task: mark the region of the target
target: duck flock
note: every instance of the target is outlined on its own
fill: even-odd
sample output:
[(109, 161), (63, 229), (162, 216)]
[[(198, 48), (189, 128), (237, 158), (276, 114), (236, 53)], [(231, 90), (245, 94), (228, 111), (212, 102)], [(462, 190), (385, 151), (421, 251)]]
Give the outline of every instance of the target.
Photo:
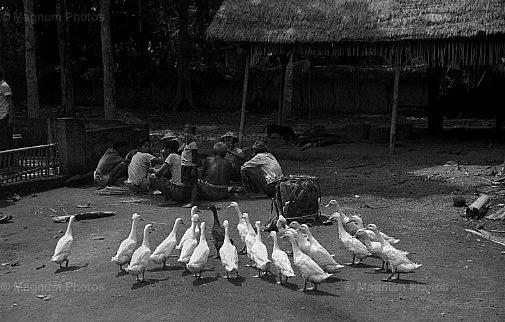
[[(233, 208), (238, 217), (237, 230), (244, 248), (239, 252), (229, 236), (230, 223), (226, 219), (221, 226), (215, 205), (208, 206), (214, 216), (214, 220), (211, 235), (225, 274), (224, 278), (239, 277), (239, 254), (245, 253), (250, 261), (246, 266), (255, 268), (258, 273), (255, 278), (274, 271), (278, 277), (277, 283), (281, 284), (296, 275), (293, 265), (304, 279), (303, 291), (308, 290), (306, 283), (310, 282), (315, 286), (311, 289), (317, 290), (317, 285), (323, 282), (344, 267), (335, 261), (334, 257), (320, 244), (306, 224), (300, 224), (294, 221), (288, 225), (286, 218), (280, 215), (276, 223), (277, 231), (270, 231), (269, 236), (273, 241), (273, 247), (270, 256), (266, 246), (262, 241), (260, 221), (255, 221), (253, 226), (248, 213), (242, 213), (237, 202), (231, 202), (228, 208)], [(132, 215), (132, 225), (130, 233), (126, 239), (122, 241), (115, 255), (110, 260), (118, 265), (120, 270), (135, 276), (137, 281), (144, 281), (146, 269), (152, 262), (166, 267), (169, 259), (178, 255), (177, 261), (185, 266), (186, 270), (194, 274), (195, 278), (200, 278), (209, 257), (210, 248), (207, 242), (206, 223), (200, 221), (198, 206), (191, 209), (190, 218), (191, 224), (182, 237), (177, 241), (177, 233), (179, 226), (184, 224), (182, 218), (177, 218), (169, 235), (152, 251), (148, 236), (153, 229), (153, 223), (145, 224), (142, 243), (138, 248), (137, 231), (142, 217), (136, 213)], [(362, 219), (358, 216), (349, 217), (344, 214), (337, 201), (332, 200), (325, 207), (336, 206), (338, 211), (330, 215), (330, 219), (337, 222), (340, 243), (352, 257), (352, 265), (358, 264), (370, 256), (383, 261), (381, 270), (390, 271), (391, 275), (383, 281), (388, 281), (400, 278), (400, 273), (411, 273), (422, 265), (414, 262), (407, 258), (408, 253), (393, 247), (400, 241), (378, 230), (376, 224), (368, 224), (365, 229)], [(67, 268), (73, 240), (72, 226), (76, 216), (70, 216), (65, 235), (58, 242), (51, 260), (62, 267), (63, 262)], [(280, 248), (278, 239), (286, 240), (291, 247), (292, 263), (287, 253)]]

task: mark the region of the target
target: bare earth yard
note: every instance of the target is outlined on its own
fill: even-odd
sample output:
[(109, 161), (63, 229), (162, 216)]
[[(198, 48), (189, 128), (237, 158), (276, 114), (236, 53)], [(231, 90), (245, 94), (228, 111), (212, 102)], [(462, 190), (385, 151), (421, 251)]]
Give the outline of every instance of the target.
[[(466, 232), (464, 228), (474, 228), (477, 224), (460, 216), (465, 209), (452, 206), (452, 195), (461, 195), (471, 204), (481, 192), (490, 192), (494, 207), (504, 202), (500, 187), (491, 185), (495, 170), (503, 163), (505, 144), (491, 135), (471, 136), (465, 131), (461, 134), (439, 138), (419, 137), (399, 143), (394, 157), (389, 157), (387, 144), (374, 144), (369, 142), (345, 143), (302, 151), (295, 147), (282, 147), (275, 151), (285, 174), (307, 174), (319, 177), (324, 202), (336, 198), (347, 213), (361, 215), (366, 223), (375, 223), (387, 233), (401, 239), (398, 248), (409, 251), (411, 259), (424, 265), (414, 273), (403, 276), (399, 282), (381, 282), (386, 274), (373, 271), (381, 262), (368, 258), (363, 265), (347, 266), (318, 287), (318, 291), (300, 292), (304, 280), (298, 275), (283, 286), (275, 284), (274, 277), (253, 278), (257, 271), (245, 266), (247, 257), (240, 256), (240, 279), (222, 279), (223, 271), (208, 233), (211, 255), (202, 279), (197, 281), (172, 258), (168, 271), (154, 265), (146, 273), (147, 283), (136, 282), (134, 277), (118, 273), (118, 268), (110, 259), (130, 230), (132, 213), (137, 212), (156, 227), (150, 238), (153, 249), (168, 234), (177, 216), (189, 221), (189, 210), (178, 208), (158, 208), (161, 196), (145, 195), (135, 196), (141, 203), (123, 203), (133, 196), (100, 196), (95, 194), (96, 187), (62, 188), (23, 197), (18, 203), (2, 201), (0, 212), (14, 216), (13, 223), (0, 225), (0, 321), (57, 320), (77, 320), (260, 321), (335, 321), (339, 320), (408, 321), (503, 321), (505, 314), (505, 253), (505, 247)], [(68, 269), (60, 270), (50, 259), (58, 238), (63, 235), (67, 225), (53, 223), (50, 216), (83, 211), (76, 205), (91, 204), (90, 210), (108, 210), (117, 213), (113, 217), (75, 222), (74, 245)], [(329, 226), (315, 225), (310, 229), (340, 264), (352, 260), (338, 239), (337, 224)], [(238, 204), (252, 219), (264, 222), (270, 218), (270, 200), (253, 200), (238, 198)], [(217, 203), (221, 220), (229, 219), (233, 240), (240, 241), (236, 228), (237, 218), (233, 211), (226, 207), (232, 199)], [(484, 227), (504, 231), (504, 224), (483, 220)], [(212, 213), (205, 210), (200, 217), (212, 226)], [(263, 232), (263, 239), (271, 253), (272, 241)], [(250, 125), (253, 132), (261, 129), (259, 123)], [(322, 208), (322, 213), (330, 213), (329, 209)], [(36, 295), (47, 295), (46, 301)]]

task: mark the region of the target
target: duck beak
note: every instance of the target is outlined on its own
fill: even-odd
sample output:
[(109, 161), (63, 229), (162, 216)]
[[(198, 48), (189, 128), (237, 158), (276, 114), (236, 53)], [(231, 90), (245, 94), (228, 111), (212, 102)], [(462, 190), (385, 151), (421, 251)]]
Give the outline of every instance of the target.
[(182, 225), (187, 225), (182, 221), (180, 221), (181, 226)]
[(140, 217), (140, 221), (145, 221), (143, 217)]

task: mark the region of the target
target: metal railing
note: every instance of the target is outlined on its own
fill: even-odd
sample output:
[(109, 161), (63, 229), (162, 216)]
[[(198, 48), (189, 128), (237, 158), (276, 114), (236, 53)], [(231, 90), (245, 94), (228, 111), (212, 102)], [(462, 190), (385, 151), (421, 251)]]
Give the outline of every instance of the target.
[(0, 185), (11, 183), (48, 177), (60, 174), (60, 161), (58, 155), (58, 145), (55, 143), (51, 144), (0, 151)]

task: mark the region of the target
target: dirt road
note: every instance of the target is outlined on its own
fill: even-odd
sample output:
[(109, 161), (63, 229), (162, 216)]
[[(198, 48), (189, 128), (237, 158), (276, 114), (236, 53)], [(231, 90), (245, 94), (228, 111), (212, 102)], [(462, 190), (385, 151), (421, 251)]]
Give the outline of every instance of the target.
[[(300, 152), (291, 150), (278, 152), (285, 174), (301, 173), (319, 176), (324, 200), (338, 199), (346, 212), (360, 214), (366, 223), (375, 223), (384, 231), (401, 239), (397, 247), (409, 251), (411, 259), (424, 265), (413, 274), (404, 275), (402, 280), (394, 283), (381, 281), (386, 275), (373, 269), (381, 263), (376, 259), (367, 259), (364, 264), (355, 267), (347, 266), (315, 291), (299, 292), (304, 283), (299, 274), (283, 286), (276, 285), (273, 276), (254, 278), (256, 271), (245, 266), (247, 257), (240, 256), (240, 278), (228, 280), (221, 278), (223, 271), (211, 242), (211, 257), (201, 280), (195, 280), (172, 257), (168, 271), (154, 265), (146, 273), (147, 283), (136, 283), (134, 277), (119, 273), (118, 267), (109, 260), (129, 231), (132, 213), (138, 212), (157, 229), (150, 236), (151, 245), (157, 245), (170, 231), (176, 217), (189, 218), (189, 211), (181, 208), (158, 208), (159, 196), (137, 196), (141, 203), (121, 203), (132, 196), (97, 196), (94, 187), (58, 189), (24, 197), (17, 203), (2, 203), (0, 211), (14, 215), (13, 223), (0, 225), (0, 319), (4, 321), (53, 320), (75, 320), (263, 321), (334, 321), (343, 320), (404, 321), (413, 320), (436, 321), (502, 321), (505, 315), (504, 247), (467, 233), (463, 229), (475, 226), (459, 216), (463, 210), (452, 206), (452, 194), (462, 195), (468, 200), (475, 200), (478, 188), (442, 180), (433, 180), (408, 174), (417, 170), (442, 165), (451, 160), (468, 165), (494, 166), (503, 161), (504, 144), (487, 139), (469, 141), (417, 139), (402, 142), (394, 158), (387, 156), (387, 146), (367, 143), (342, 144)], [(113, 217), (75, 222), (74, 245), (68, 269), (61, 270), (49, 261), (57, 241), (67, 225), (52, 223), (51, 215), (83, 211), (75, 206), (88, 203), (92, 206), (89, 210), (109, 210), (117, 213)], [(338, 240), (337, 226), (312, 226), (313, 234), (325, 245), (339, 263), (347, 263), (352, 259)], [(270, 216), (270, 201), (239, 199), (239, 205), (255, 220), (266, 221)], [(240, 241), (236, 229), (237, 218), (226, 202), (217, 203), (221, 220), (228, 219), (232, 228), (232, 239)], [(211, 225), (212, 213), (206, 210), (200, 217)], [(270, 252), (272, 243), (264, 232), (263, 238)], [(47, 295), (45, 300), (37, 295)]]

